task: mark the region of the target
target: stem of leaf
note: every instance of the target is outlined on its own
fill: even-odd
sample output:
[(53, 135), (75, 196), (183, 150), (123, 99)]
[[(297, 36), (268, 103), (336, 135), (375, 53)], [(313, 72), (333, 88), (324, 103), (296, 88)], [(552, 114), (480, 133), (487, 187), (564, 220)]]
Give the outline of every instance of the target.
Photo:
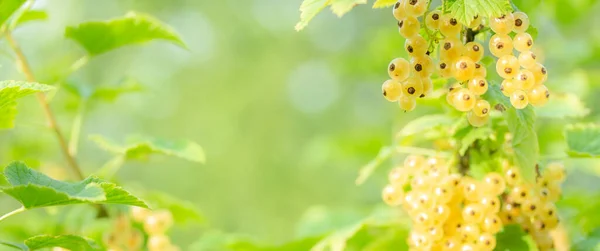
[[(55, 135), (58, 140), (60, 148), (66, 158), (68, 165), (76, 176), (81, 180), (84, 179), (84, 175), (76, 161), (75, 157), (70, 154), (67, 142), (64, 136), (48, 103), (45, 94), (38, 92), (36, 96), (43, 110), (51, 129), (53, 129)], [(24, 74), (27, 80), (31, 82), (36, 82), (36, 80), (29, 64), (28, 63), (26, 58), (18, 43), (13, 38), (9, 30), (5, 30), (4, 34), (10, 46), (17, 56), (17, 64)]]
[(1, 221), (11, 216), (18, 214), (27, 210), (26, 208), (22, 207), (21, 207), (17, 209), (5, 214), (1, 216), (0, 217), (0, 221)]
[(69, 144), (69, 152), (71, 156), (75, 156), (77, 155), (79, 139), (80, 137), (83, 118), (86, 109), (86, 105), (87, 101), (88, 100), (82, 99), (76, 116), (73, 121), (73, 122)]

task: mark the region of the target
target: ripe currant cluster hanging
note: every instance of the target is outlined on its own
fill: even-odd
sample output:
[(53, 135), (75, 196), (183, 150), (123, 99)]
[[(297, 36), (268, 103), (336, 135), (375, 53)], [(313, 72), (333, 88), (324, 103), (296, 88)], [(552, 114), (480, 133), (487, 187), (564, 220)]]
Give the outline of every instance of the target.
[[(492, 54), (498, 58), (496, 65), (496, 71), (504, 80), (501, 86), (502, 93), (510, 98), (511, 104), (518, 109), (523, 109), (529, 104), (536, 106), (541, 106), (546, 103), (550, 95), (547, 87), (543, 85), (547, 78), (547, 72), (545, 67), (536, 61), (536, 55), (531, 51), (534, 41), (530, 34), (525, 31), (529, 28), (529, 20), (527, 15), (522, 12), (516, 12), (514, 13), (509, 13), (500, 17), (490, 19), (490, 28), (495, 33), (490, 39), (489, 49)], [(518, 59), (513, 53), (514, 49), (519, 52)], [(512, 39), (508, 34), (513, 31), (515, 34)]]
[(406, 158), (402, 167), (393, 168), (388, 177), (390, 183), (383, 190), (382, 195), (384, 202), (391, 206), (402, 206), (412, 220), (413, 226), (407, 241), (410, 247), (415, 250), (493, 250), (496, 245), (496, 235), (505, 225), (518, 223), (534, 238), (540, 250), (548, 250), (554, 247), (548, 231), (556, 227), (559, 221), (554, 203), (560, 195), (560, 184), (565, 178), (564, 168), (558, 164), (550, 164), (539, 178), (535, 187), (531, 186), (522, 180), (518, 170), (506, 164), (504, 168), (504, 175), (494, 172), (488, 173), (480, 180), (452, 172), (444, 159), (434, 157), (426, 159), (424, 156), (412, 155)]
[[(468, 121), (474, 126), (481, 126), (487, 123), (491, 110), (490, 103), (480, 97), (488, 91), (487, 70), (481, 62), (484, 56), (484, 45), (474, 40), (474, 33), (486, 32), (486, 24), (495, 34), (489, 39), (489, 48), (492, 54), (497, 57), (496, 68), (497, 72), (504, 80), (501, 86), (502, 92), (509, 97), (513, 106), (519, 110), (530, 104), (537, 106), (545, 105), (549, 97), (549, 91), (543, 84), (547, 77), (546, 69), (536, 61), (536, 57), (531, 51), (534, 39), (526, 31), (529, 26), (529, 20), (526, 14), (522, 12), (510, 13), (497, 18), (485, 19), (477, 15), (469, 25), (463, 25), (450, 15), (439, 10), (428, 11), (429, 0), (401, 0), (393, 6), (393, 14), (398, 22), (399, 32), (406, 39), (404, 48), (409, 56), (409, 60), (402, 58), (393, 59), (388, 67), (389, 80), (385, 81), (382, 87), (383, 96), (389, 101), (398, 102), (401, 109), (411, 112), (416, 106), (416, 99), (429, 95), (434, 90), (431, 77), (434, 73), (441, 78), (457, 80), (455, 84), (450, 87), (446, 99), (450, 105), (463, 112), (467, 112)], [(512, 54), (515, 48), (520, 53), (518, 58)], [(429, 41), (420, 34), (426, 34)], [(514, 33), (512, 39), (510, 33)]]
[(509, 190), (500, 215), (504, 224), (520, 224), (524, 231), (532, 236), (538, 246), (539, 250), (550, 250), (554, 248), (554, 244), (549, 232), (558, 226), (559, 220), (556, 206), (553, 204), (559, 199), (561, 192), (561, 184), (564, 180), (566, 176), (563, 165), (558, 163), (551, 163), (546, 168), (542, 174), (538, 177), (535, 185), (528, 184), (522, 181), (518, 169), (508, 166), (505, 171), (505, 175)]
[[(173, 217), (170, 211), (163, 210), (151, 211), (147, 209), (136, 207), (132, 207), (131, 212), (131, 217), (124, 215), (119, 216), (113, 225), (113, 229), (104, 236), (104, 244), (108, 247), (107, 251), (137, 250), (141, 250), (144, 245), (144, 233), (148, 236), (146, 243), (147, 250), (152, 251), (179, 251), (180, 248), (171, 243), (170, 238), (166, 235), (166, 231), (173, 225)], [(141, 224), (143, 232), (132, 226), (133, 222)]]

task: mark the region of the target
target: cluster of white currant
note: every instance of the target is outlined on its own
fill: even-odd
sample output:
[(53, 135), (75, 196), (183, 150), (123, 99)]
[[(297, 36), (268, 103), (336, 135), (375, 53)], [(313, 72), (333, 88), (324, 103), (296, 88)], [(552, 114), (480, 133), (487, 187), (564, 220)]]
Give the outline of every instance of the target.
[(438, 158), (426, 158), (416, 155), (411, 155), (405, 159), (404, 166), (393, 169), (389, 175), (390, 184), (385, 187), (382, 195), (385, 202), (393, 207), (401, 205), (413, 220), (413, 227), (407, 241), (412, 250), (493, 250), (496, 245), (495, 234), (502, 229), (502, 221), (498, 215), (501, 205), (499, 197), (505, 190), (505, 180), (499, 173), (490, 173), (481, 181), (455, 173), (451, 174), (445, 160)]
[(144, 232), (149, 236), (146, 244), (148, 251), (179, 251), (180, 248), (171, 243), (170, 237), (166, 235), (167, 230), (173, 226), (173, 217), (170, 211), (164, 210), (151, 211), (147, 209), (136, 207), (131, 207), (131, 216), (135, 222), (143, 223)]
[(481, 180), (451, 172), (445, 160), (433, 157), (427, 159), (423, 156), (411, 155), (406, 158), (402, 167), (393, 168), (388, 177), (390, 183), (382, 190), (383, 201), (391, 206), (402, 206), (413, 221), (413, 226), (407, 241), (412, 250), (459, 250), (463, 251), (474, 250), (493, 250), (496, 245), (496, 235), (505, 225), (518, 223), (534, 238), (540, 250), (549, 250), (554, 247), (549, 231), (556, 227), (559, 221), (554, 203), (560, 195), (560, 184), (565, 178), (564, 168), (559, 164), (549, 164), (535, 186), (522, 181), (519, 170), (505, 163), (503, 168), (504, 175), (491, 171)]
[[(496, 71), (504, 80), (501, 86), (502, 93), (510, 98), (511, 104), (518, 109), (523, 109), (529, 104), (536, 106), (543, 106), (548, 101), (550, 94), (544, 83), (547, 79), (547, 71), (545, 67), (536, 61), (536, 56), (531, 50), (534, 44), (534, 41), (530, 34), (526, 32), (529, 27), (529, 18), (524, 12), (516, 12), (504, 15), (500, 17), (490, 19), (489, 25), (491, 29), (495, 34), (490, 38), (489, 47), (492, 54), (498, 58), (496, 65)], [(514, 49), (520, 53), (517, 58), (513, 53)], [(516, 33), (512, 39), (508, 34), (512, 32)]]
[(116, 219), (110, 232), (106, 233), (103, 240), (109, 251), (133, 251), (142, 250), (144, 243), (144, 234), (139, 230), (132, 227), (132, 221), (143, 224), (143, 230), (148, 236), (146, 244), (148, 251), (179, 251), (180, 249), (171, 243), (170, 238), (166, 235), (166, 231), (173, 225), (173, 218), (171, 213), (165, 210), (151, 211), (147, 209), (136, 207), (132, 207), (131, 212), (131, 218), (126, 215), (121, 215)]
[(506, 197), (506, 201), (500, 214), (504, 224), (510, 224), (517, 223), (523, 228), (525, 232), (531, 235), (535, 241), (540, 251), (553, 250), (554, 246), (554, 242), (549, 232), (558, 226), (559, 220), (556, 207), (554, 203), (559, 199), (561, 192), (561, 184), (564, 180), (566, 176), (564, 166), (559, 163), (551, 163), (546, 168), (539, 178), (538, 177), (535, 185), (528, 184), (522, 181), (519, 171), (515, 167), (506, 166), (505, 175), (510, 191)]
[[(530, 104), (540, 106), (546, 103), (549, 97), (549, 92), (543, 84), (547, 77), (546, 70), (542, 65), (536, 62), (536, 57), (531, 51), (533, 40), (529, 34), (525, 32), (529, 26), (529, 18), (522, 12), (510, 13), (501, 17), (485, 20), (477, 15), (469, 25), (463, 25), (450, 15), (437, 10), (427, 12), (429, 0), (400, 0), (394, 5), (393, 14), (398, 22), (399, 32), (406, 40), (404, 47), (409, 56), (409, 60), (402, 58), (393, 59), (388, 67), (389, 80), (385, 81), (382, 87), (383, 95), (388, 101), (398, 102), (402, 110), (411, 111), (416, 107), (416, 98), (428, 96), (433, 89), (431, 75), (435, 73), (440, 77), (448, 79), (453, 78), (457, 82), (448, 90), (447, 102), (461, 112), (467, 112), (468, 121), (474, 126), (481, 126), (487, 123), (491, 109), (489, 102), (479, 97), (488, 91), (487, 70), (480, 62), (484, 56), (484, 45), (475, 41), (461, 41), (467, 29), (480, 32), (487, 24), (495, 34), (490, 40), (490, 50), (498, 59), (496, 66), (498, 74), (505, 79), (501, 87), (504, 94), (510, 97), (512, 105), (520, 110)], [(421, 29), (432, 37), (442, 34), (443, 40), (432, 39), (428, 41), (420, 35)], [(521, 53), (518, 59), (513, 55), (513, 48)], [(435, 51), (439, 51), (438, 61), (434, 62), (435, 55), (431, 53)], [(514, 31), (516, 34), (512, 40), (508, 34)]]
[(417, 17), (423, 16), (427, 10), (428, 2), (420, 0), (406, 0), (397, 2), (394, 7), (393, 14), (397, 20), (400, 34), (406, 38), (405, 48), (410, 57), (410, 61), (403, 58), (397, 58), (391, 61), (388, 67), (388, 73), (391, 79), (384, 82), (382, 89), (383, 95), (387, 100), (399, 103), (400, 108), (406, 111), (412, 111), (416, 106), (416, 98), (428, 95), (433, 89), (433, 85), (430, 76), (435, 72), (433, 61), (428, 50), (428, 43), (419, 33), (421, 25)]

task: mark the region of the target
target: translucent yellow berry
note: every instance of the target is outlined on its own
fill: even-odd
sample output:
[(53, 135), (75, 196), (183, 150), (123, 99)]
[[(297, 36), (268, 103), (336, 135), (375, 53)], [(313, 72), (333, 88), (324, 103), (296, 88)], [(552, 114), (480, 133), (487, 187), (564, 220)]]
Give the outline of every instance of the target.
[(513, 29), (515, 24), (514, 21), (514, 17), (512, 13), (510, 13), (494, 18), (490, 18), (489, 23), (490, 27), (494, 33), (501, 34), (506, 34), (510, 33)]
[(513, 50), (513, 42), (511, 38), (507, 35), (505, 34), (495, 34), (490, 38), (489, 43), (489, 47), (490, 51), (493, 55), (497, 57), (501, 57), (507, 55), (511, 55)]
[(481, 99), (479, 99), (475, 104), (474, 108), (473, 109), (473, 113), (478, 116), (482, 117), (487, 116), (489, 116), (489, 111), (490, 113), (491, 109), (489, 102), (485, 100)]
[(524, 51), (520, 53), (518, 59), (519, 63), (523, 68), (527, 69), (531, 69), (535, 67), (537, 63), (536, 60), (536, 55), (531, 51)]
[(519, 33), (525, 32), (529, 27), (530, 23), (528, 16), (523, 12), (514, 12), (513, 15), (514, 16), (515, 24), (513, 30), (514, 32)]
[(515, 77), (520, 67), (519, 66), (518, 60), (515, 56), (511, 55), (504, 55), (497, 60), (496, 65), (496, 70), (500, 77), (507, 79), (509, 79)]
[(426, 40), (421, 36), (417, 35), (409, 39), (406, 39), (405, 44), (405, 48), (408, 53), (411, 57), (414, 57), (425, 56), (426, 53), (428, 49), (428, 44)]
[(473, 41), (466, 44), (465, 45), (465, 56), (467, 56), (471, 58), (474, 62), (478, 62), (479, 61), (483, 58), (484, 54), (484, 48), (480, 43), (476, 42)]
[(513, 43), (514, 47), (517, 51), (522, 52), (530, 50), (533, 46), (534, 42), (533, 43), (533, 39), (529, 33), (518, 33), (513, 39)]
[(513, 81), (515, 84), (517, 89), (526, 90), (530, 90), (535, 85), (535, 81), (534, 76), (532, 72), (526, 69), (523, 69), (519, 70)]
[(411, 38), (417, 35), (419, 31), (420, 27), (420, 23), (419, 22), (416, 18), (411, 16), (408, 16), (398, 22), (399, 31), (402, 36), (406, 38)]
[(510, 97), (510, 101), (513, 107), (514, 107), (517, 109), (522, 109), (526, 107), (529, 103), (529, 101), (527, 95), (524, 91), (520, 90), (517, 90), (513, 92)]
[(486, 79), (481, 77), (474, 77), (469, 81), (468, 86), (469, 90), (470, 90), (476, 95), (482, 95), (486, 93), (488, 89), (488, 83)]
[(397, 101), (400, 97), (402, 93), (402, 84), (401, 84), (396, 81), (392, 80), (388, 80), (383, 83), (382, 88), (382, 93), (385, 98), (389, 101), (392, 102)]
[(457, 110), (462, 111), (464, 112), (469, 111), (475, 106), (476, 100), (475, 95), (469, 90), (464, 88), (459, 90), (454, 94), (454, 97), (452, 103)]
[(429, 12), (425, 19), (426, 26), (430, 29), (432, 30), (436, 30), (439, 28), (440, 22), (442, 16), (442, 12), (439, 10), (436, 10)]
[(447, 38), (451, 37), (455, 37), (459, 34), (461, 30), (461, 26), (459, 22), (453, 17), (450, 15), (442, 15), (442, 18), (439, 27), (440, 32)]
[(470, 58), (465, 56), (462, 56), (454, 63), (453, 68), (453, 77), (459, 81), (465, 81), (470, 79), (473, 78), (475, 70), (475, 65), (474, 61)]
[(394, 80), (398, 82), (401, 82), (407, 79), (409, 75), (410, 71), (410, 65), (408, 61), (406, 59), (402, 58), (397, 58), (392, 60), (388, 66), (388, 73), (390, 77)]
[(407, 112), (409, 112), (415, 109), (416, 107), (416, 99), (413, 97), (405, 96), (401, 96), (398, 101), (398, 103), (401, 109)]
[(501, 85), (500, 89), (505, 96), (510, 97), (511, 95), (517, 88), (513, 80), (509, 79), (504, 79)]
[(480, 127), (486, 124), (489, 120), (489, 115), (482, 116), (478, 116), (473, 113), (472, 111), (467, 113), (467, 119), (469, 123), (469, 124), (475, 127)]
[(545, 85), (541, 84), (542, 85), (537, 85), (530, 90), (527, 94), (528, 95), (529, 103), (533, 105), (534, 106), (539, 107), (545, 105), (549, 99), (550, 95), (549, 91)]

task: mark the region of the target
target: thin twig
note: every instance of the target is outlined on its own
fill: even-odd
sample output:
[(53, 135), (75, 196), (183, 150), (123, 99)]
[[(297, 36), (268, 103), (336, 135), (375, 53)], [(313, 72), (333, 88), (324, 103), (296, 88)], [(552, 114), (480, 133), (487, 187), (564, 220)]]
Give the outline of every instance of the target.
[[(67, 161), (68, 165), (79, 180), (83, 180), (85, 178), (81, 169), (78, 165), (74, 156), (72, 156), (69, 152), (67, 141), (58, 125), (55, 117), (46, 99), (45, 94), (38, 92), (36, 96), (43, 110), (50, 127), (56, 136), (60, 146), (60, 148)], [(16, 54), (18, 65), (26, 77), (27, 81), (36, 82), (36, 80), (24, 54), (17, 42), (13, 38), (9, 30), (5, 30), (4, 34), (10, 46)]]

